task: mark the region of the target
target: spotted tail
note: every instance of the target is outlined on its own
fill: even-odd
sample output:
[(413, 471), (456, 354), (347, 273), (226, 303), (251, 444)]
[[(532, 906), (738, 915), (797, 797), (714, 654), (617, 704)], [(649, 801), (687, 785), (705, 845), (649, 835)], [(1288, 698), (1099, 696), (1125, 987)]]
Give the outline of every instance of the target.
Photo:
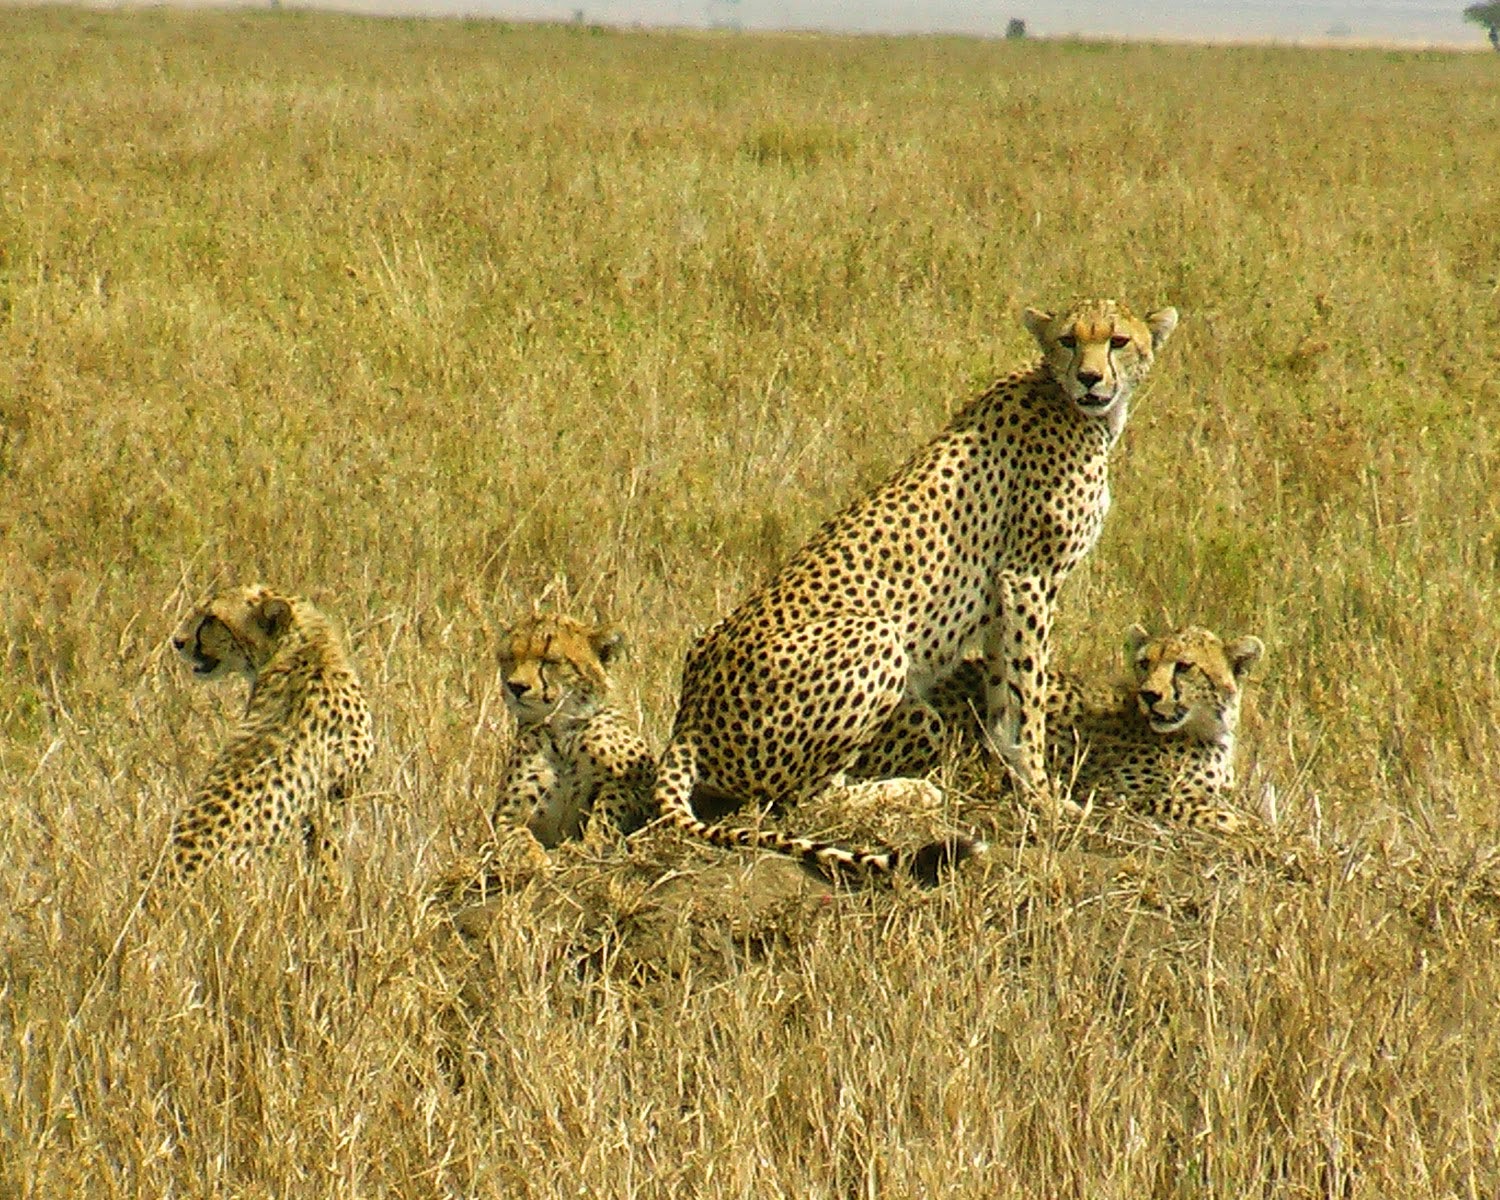
[(660, 816), (684, 832), (720, 847), (766, 850), (796, 859), (825, 874), (849, 877), (889, 877), (903, 870), (924, 884), (934, 885), (942, 868), (954, 866), (985, 849), (983, 842), (961, 837), (936, 841), (906, 852), (887, 846), (872, 850), (851, 849), (832, 843), (794, 836), (773, 830), (741, 828), (701, 821), (692, 809), (691, 800), (698, 777), (696, 749), (689, 739), (672, 739), (661, 761), (655, 795)]

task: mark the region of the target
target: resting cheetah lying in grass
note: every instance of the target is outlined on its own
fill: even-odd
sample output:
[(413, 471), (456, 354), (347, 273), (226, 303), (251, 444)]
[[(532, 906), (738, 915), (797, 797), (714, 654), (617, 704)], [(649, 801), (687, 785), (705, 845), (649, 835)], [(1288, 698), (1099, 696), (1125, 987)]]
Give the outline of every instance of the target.
[(520, 621), (502, 636), (498, 657), (504, 683), (504, 698), (519, 725), (509, 770), (493, 819), (497, 827), (522, 823), (547, 847), (578, 836), (598, 820), (626, 834), (644, 825), (653, 814), (651, 792), (656, 764), (646, 744), (621, 712), (605, 703), (611, 684), (606, 668), (622, 646), (621, 634), (607, 628), (587, 625), (562, 615), (535, 615)]
[(194, 874), (216, 859), (239, 868), (296, 832), (311, 859), (323, 865), (336, 860), (342, 805), (373, 751), (372, 719), (362, 688), (329, 621), (307, 601), (256, 585), (222, 592), (184, 620), (171, 642), (199, 679), (209, 681), (240, 673), (251, 682), (247, 708), (193, 799), (171, 824), (169, 871), (183, 878)]
[[(686, 660), (674, 730), (660, 767), (655, 799), (663, 815), (684, 830), (723, 846), (768, 848), (837, 871), (887, 873), (899, 864), (893, 848), (861, 853), (771, 831), (707, 824), (694, 808), (785, 807), (815, 793), (877, 744), (896, 758), (932, 753), (945, 741), (941, 715), (925, 698), (934, 682), (952, 672), (971, 643), (983, 646), (985, 736), (1036, 799), (1050, 801), (1043, 720), (1053, 612), (1061, 584), (1097, 541), (1109, 504), (1107, 460), (1126, 422), (1128, 400), (1178, 321), (1170, 307), (1138, 320), (1121, 303), (1083, 301), (1056, 316), (1028, 309), (1024, 321), (1043, 352), (1041, 361), (1005, 377), (960, 412), (940, 435), (885, 483), (829, 521), (779, 573), (696, 641)], [(960, 841), (924, 848), (911, 865), (923, 877), (973, 848)]]
[[(1226, 643), (1207, 630), (1192, 626), (1152, 638), (1138, 624), (1127, 632), (1126, 651), (1134, 676), (1133, 687), (1102, 686), (1055, 674), (1051, 679), (1047, 704), (1049, 760), (1058, 778), (1071, 779), (1074, 797), (1125, 806), (1147, 814), (1229, 833), (1244, 828), (1244, 818), (1222, 806), (1237, 784), (1234, 757), (1244, 678), (1263, 655), (1263, 642), (1249, 635)], [(960, 742), (972, 743), (983, 738), (984, 664), (967, 658), (953, 675), (936, 686), (930, 698)], [(902, 768), (917, 775), (938, 765), (930, 758), (908, 760)]]

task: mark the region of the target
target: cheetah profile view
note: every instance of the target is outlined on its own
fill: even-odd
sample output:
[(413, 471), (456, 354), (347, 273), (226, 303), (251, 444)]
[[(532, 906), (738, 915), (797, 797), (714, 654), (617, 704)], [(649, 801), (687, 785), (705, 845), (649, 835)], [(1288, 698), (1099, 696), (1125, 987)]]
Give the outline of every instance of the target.
[(221, 592), (183, 621), (171, 642), (199, 679), (208, 681), (239, 673), (251, 682), (247, 708), (190, 803), (174, 819), (171, 830), (169, 870), (180, 877), (191, 876), (216, 859), (241, 867), (296, 832), (312, 860), (323, 862), (336, 857), (340, 807), (373, 752), (372, 718), (361, 686), (329, 621), (309, 602), (256, 585)]
[(502, 635), (498, 655), (506, 702), (518, 725), (509, 769), (493, 819), (496, 826), (524, 823), (544, 846), (579, 836), (592, 821), (603, 821), (628, 834), (650, 820), (655, 761), (645, 743), (619, 710), (605, 703), (611, 685), (607, 669), (624, 642), (619, 633), (606, 627), (585, 624), (566, 616), (546, 614), (523, 618)]
[[(1056, 777), (1071, 780), (1074, 795), (1229, 834), (1244, 828), (1244, 818), (1222, 806), (1237, 785), (1234, 758), (1244, 679), (1265, 653), (1261, 639), (1247, 635), (1226, 643), (1209, 630), (1191, 626), (1153, 638), (1138, 624), (1127, 631), (1125, 649), (1134, 676), (1131, 686), (1093, 684), (1068, 675), (1052, 675), (1047, 699), (1048, 763)], [(985, 668), (982, 662), (969, 657), (930, 697), (959, 743), (982, 738)], [(924, 772), (938, 765), (932, 760), (905, 764), (909, 770)]]
[[(673, 734), (660, 764), (656, 795), (659, 810), (676, 825), (717, 845), (768, 848), (835, 871), (888, 873), (900, 865), (896, 850), (853, 851), (768, 830), (734, 828), (702, 821), (693, 808), (782, 807), (816, 792), (857, 759), (877, 778), (884, 759), (904, 761), (943, 745), (942, 716), (926, 701), (929, 687), (954, 670), (970, 644), (984, 652), (985, 733), (1026, 789), (1044, 804), (1053, 796), (1046, 775), (1044, 716), (1050, 633), (1058, 591), (1068, 574), (1095, 544), (1109, 505), (1107, 459), (1126, 422), (1128, 400), (1178, 321), (1170, 307), (1138, 320), (1122, 303), (1083, 301), (1056, 316), (1030, 309), (1023, 319), (1042, 350), (1042, 361), (1008, 375), (958, 413), (945, 430), (883, 484), (830, 520), (773, 578), (696, 641), (686, 658)], [(922, 877), (973, 849), (963, 842), (924, 848), (910, 865)]]

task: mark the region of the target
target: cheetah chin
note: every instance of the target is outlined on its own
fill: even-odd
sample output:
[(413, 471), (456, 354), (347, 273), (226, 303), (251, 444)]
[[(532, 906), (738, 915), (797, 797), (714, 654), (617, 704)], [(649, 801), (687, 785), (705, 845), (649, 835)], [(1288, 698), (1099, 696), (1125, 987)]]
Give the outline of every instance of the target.
[(1191, 709), (1181, 708), (1168, 718), (1152, 713), (1147, 714), (1148, 723), (1153, 732), (1161, 734), (1170, 734), (1184, 727), (1187, 723), (1191, 716)]

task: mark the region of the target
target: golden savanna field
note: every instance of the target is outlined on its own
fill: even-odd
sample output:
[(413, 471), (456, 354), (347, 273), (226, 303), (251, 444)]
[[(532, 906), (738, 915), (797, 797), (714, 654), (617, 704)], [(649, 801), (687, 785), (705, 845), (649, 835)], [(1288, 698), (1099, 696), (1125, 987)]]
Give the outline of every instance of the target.
[[(1392, 1198), (1500, 1195), (1500, 727), (1500, 93), (1492, 54), (650, 33), (314, 14), (0, 9), (0, 1175), (0, 1197)], [(900, 883), (828, 894), (654, 831), (632, 850), (559, 851), (555, 879), (523, 865), (461, 939), (433, 888), (480, 849), (511, 736), (490, 650), (496, 626), (536, 601), (619, 622), (632, 639), (617, 690), (660, 748), (684, 650), (845, 501), (881, 479), (979, 389), (1033, 352), (1017, 315), (1086, 293), (1182, 313), (1117, 449), (1103, 540), (1062, 592), (1056, 657), (1074, 670), (1116, 670), (1124, 628), (1193, 622), (1266, 640), (1244, 732), (1240, 805), (1271, 823), (1238, 842), (1113, 813), (1029, 829), (1012, 796), (953, 766), (946, 819), (984, 832), (992, 851), (931, 891)], [(217, 586), (256, 579), (311, 597), (343, 627), (375, 708), (381, 752), (352, 805), (343, 881), (303, 878), (292, 853), (253, 880), (220, 877), (142, 904), (139, 880), (244, 701), (242, 685), (195, 688), (164, 642), (183, 612)], [(785, 817), (798, 832), (837, 829), (839, 813)]]

